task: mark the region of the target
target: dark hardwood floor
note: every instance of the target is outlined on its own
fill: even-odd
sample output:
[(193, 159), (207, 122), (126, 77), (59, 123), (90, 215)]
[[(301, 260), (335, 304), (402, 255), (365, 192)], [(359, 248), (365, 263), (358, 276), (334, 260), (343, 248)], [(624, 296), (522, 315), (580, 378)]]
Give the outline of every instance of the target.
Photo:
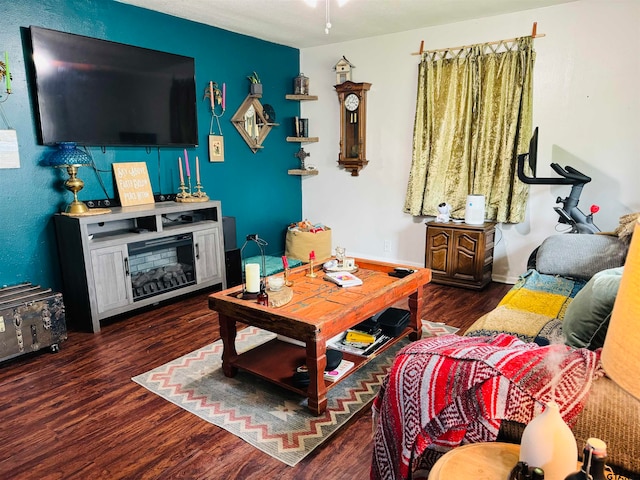
[[(210, 424), (149, 392), (130, 379), (135, 376), (219, 339), (218, 316), (207, 308), (207, 293), (202, 293), (169, 305), (163, 305), (104, 326), (100, 334), (72, 332), (57, 354), (43, 352), (0, 364), (0, 479), (263, 479), (313, 479), (352, 480), (369, 478), (371, 447), (370, 409), (364, 409), (333, 437), (294, 467), (288, 467), (222, 429)], [(511, 286), (493, 283), (480, 292), (430, 284), (425, 287), (427, 306), (422, 318), (442, 322), (465, 329), (483, 313), (492, 309)]]

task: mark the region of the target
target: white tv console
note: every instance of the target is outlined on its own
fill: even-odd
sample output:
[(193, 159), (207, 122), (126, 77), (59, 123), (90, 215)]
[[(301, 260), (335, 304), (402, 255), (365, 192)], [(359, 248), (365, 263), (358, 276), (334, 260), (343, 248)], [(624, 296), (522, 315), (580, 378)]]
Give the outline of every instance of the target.
[(80, 330), (99, 332), (102, 320), (187, 293), (217, 285), (226, 289), (221, 202), (217, 201), (191, 203), (166, 202), (137, 206), (112, 208), (111, 214), (76, 216), (56, 214), (54, 218), (63, 282), (63, 296), (68, 324)]

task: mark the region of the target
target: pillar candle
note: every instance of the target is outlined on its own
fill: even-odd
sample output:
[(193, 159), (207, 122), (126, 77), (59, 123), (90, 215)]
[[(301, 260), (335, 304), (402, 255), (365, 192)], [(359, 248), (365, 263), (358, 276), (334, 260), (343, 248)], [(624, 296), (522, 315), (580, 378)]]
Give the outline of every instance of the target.
[(226, 102), (226, 83), (223, 82), (222, 89), (222, 107), (223, 111), (225, 110)]
[(260, 265), (256, 263), (249, 263), (245, 265), (246, 291), (250, 293), (258, 293), (260, 290)]
[(190, 169), (188, 157), (186, 149), (184, 149), (185, 160), (186, 174), (187, 177), (191, 177), (190, 173)]
[(212, 111), (215, 107), (215, 93), (213, 87), (213, 82), (211, 81), (210, 80), (209, 84), (210, 102)]
[(197, 155), (195, 160), (196, 164), (196, 180), (197, 184), (200, 184), (200, 177), (199, 160)]
[(182, 162), (181, 157), (179, 157), (179, 169), (180, 183), (183, 184), (184, 184), (184, 180)]

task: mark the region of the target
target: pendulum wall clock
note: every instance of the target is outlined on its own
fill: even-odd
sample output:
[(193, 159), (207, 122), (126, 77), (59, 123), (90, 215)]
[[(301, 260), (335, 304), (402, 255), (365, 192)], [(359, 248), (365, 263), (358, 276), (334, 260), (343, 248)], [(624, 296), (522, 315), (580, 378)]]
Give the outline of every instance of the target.
[(335, 86), (338, 95), (340, 106), (340, 150), (338, 162), (345, 170), (350, 171), (352, 176), (358, 176), (360, 170), (369, 162), (366, 158), (366, 95), (371, 86), (371, 83), (355, 83), (348, 80)]

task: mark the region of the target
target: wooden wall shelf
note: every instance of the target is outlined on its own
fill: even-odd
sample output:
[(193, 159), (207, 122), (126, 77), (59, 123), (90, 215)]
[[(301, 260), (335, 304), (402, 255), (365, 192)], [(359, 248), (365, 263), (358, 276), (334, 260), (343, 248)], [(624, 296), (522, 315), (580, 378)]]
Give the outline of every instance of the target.
[(306, 176), (314, 175), (318, 175), (319, 171), (315, 169), (311, 170), (295, 169), (291, 169), (287, 171), (289, 175)]
[(290, 137), (286, 137), (286, 141), (289, 142), (310, 143), (318, 142), (319, 141), (319, 137), (298, 137), (292, 136)]
[(318, 96), (314, 95), (308, 95), (292, 94), (288, 94), (284, 96), (287, 100), (304, 101), (314, 101), (318, 100)]

